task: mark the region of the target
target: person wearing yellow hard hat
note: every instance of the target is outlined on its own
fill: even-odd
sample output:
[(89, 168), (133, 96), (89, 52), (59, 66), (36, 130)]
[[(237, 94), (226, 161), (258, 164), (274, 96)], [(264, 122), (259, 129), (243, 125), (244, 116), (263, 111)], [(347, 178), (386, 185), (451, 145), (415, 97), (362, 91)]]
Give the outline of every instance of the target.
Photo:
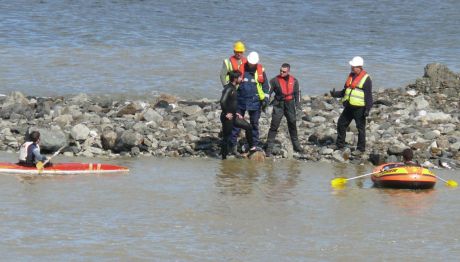
[(345, 146), (346, 130), (353, 119), (355, 121), (358, 131), (358, 137), (357, 150), (352, 153), (354, 155), (360, 155), (365, 152), (366, 146), (365, 127), (366, 123), (366, 119), (369, 115), (370, 110), (373, 104), (372, 91), (372, 81), (369, 75), (363, 68), (364, 62), (363, 58), (359, 56), (356, 56), (348, 62), (351, 67), (351, 71), (345, 83), (343, 90), (339, 91), (331, 90), (330, 93), (332, 97), (340, 97), (344, 107), (344, 109), (339, 118), (337, 124), (337, 132), (336, 149), (341, 149)]
[(242, 74), (244, 73), (240, 69), (247, 61), (248, 60), (244, 57), (245, 47), (244, 43), (242, 41), (238, 41), (234, 43), (233, 48), (234, 54), (227, 59), (223, 60), (223, 65), (220, 74), (220, 79), (223, 87), (229, 83), (229, 72), (236, 70), (239, 70)]

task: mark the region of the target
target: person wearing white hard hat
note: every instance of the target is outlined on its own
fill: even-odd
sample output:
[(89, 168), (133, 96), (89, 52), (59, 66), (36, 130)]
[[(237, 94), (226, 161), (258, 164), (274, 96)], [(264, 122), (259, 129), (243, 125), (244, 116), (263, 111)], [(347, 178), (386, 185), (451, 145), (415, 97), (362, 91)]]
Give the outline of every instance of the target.
[(245, 47), (244, 43), (241, 41), (236, 41), (233, 46), (233, 50), (234, 54), (227, 59), (224, 60), (223, 63), (220, 74), (220, 79), (223, 87), (229, 83), (229, 72), (237, 70), (241, 72), (241, 74), (244, 74), (243, 69), (244, 71), (244, 65), (247, 61), (245, 56), (244, 58)]
[[(238, 110), (237, 112), (244, 117), (247, 110), (252, 128), (253, 141), (255, 147), (260, 147), (259, 134), (259, 120), (261, 115), (261, 111), (265, 109), (268, 105), (269, 94), (269, 86), (266, 74), (262, 65), (259, 61), (259, 54), (253, 51), (248, 54), (247, 61), (244, 65), (242, 77), (242, 81), (237, 90)], [(232, 153), (237, 154), (236, 148), (237, 144), (237, 140), (240, 130), (239, 128), (234, 127), (232, 131), (231, 143), (232, 147)]]
[(364, 63), (363, 57), (356, 56), (348, 62), (351, 67), (351, 71), (345, 83), (343, 90), (339, 91), (331, 90), (330, 93), (332, 97), (340, 97), (344, 107), (344, 109), (337, 122), (337, 133), (336, 148), (341, 149), (345, 147), (346, 130), (353, 119), (355, 121), (358, 131), (358, 137), (357, 150), (352, 153), (354, 155), (359, 155), (365, 152), (366, 148), (366, 140), (365, 131), (366, 119), (369, 115), (370, 110), (373, 104), (372, 91), (372, 81), (367, 72), (363, 69)]

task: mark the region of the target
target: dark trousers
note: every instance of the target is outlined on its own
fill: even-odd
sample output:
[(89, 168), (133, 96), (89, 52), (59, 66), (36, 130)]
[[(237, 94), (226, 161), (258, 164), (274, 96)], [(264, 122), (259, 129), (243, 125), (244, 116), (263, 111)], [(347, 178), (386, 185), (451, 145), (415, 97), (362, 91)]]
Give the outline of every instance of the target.
[(366, 119), (364, 115), (365, 109), (364, 107), (356, 107), (354, 108), (349, 106), (344, 108), (344, 109), (338, 120), (337, 127), (337, 137), (336, 146), (339, 148), (343, 148), (345, 144), (346, 130), (350, 124), (352, 120), (355, 120), (356, 126), (358, 130), (358, 140), (357, 149), (361, 151), (365, 151), (366, 143), (365, 139), (366, 139), (365, 131)]
[[(29, 162), (21, 161), (21, 160), (16, 164), (26, 167), (36, 167), (37, 164), (33, 162)], [(44, 165), (45, 169), (47, 167), (51, 167), (53, 164), (50, 162), (49, 162)]]
[(250, 147), (250, 149), (253, 145), (252, 131), (252, 127), (246, 120), (237, 118), (235, 114), (232, 120), (230, 120), (225, 117), (225, 113), (221, 113), (220, 119), (222, 124), (223, 131), (223, 135), (222, 139), (221, 148), (222, 159), (225, 159), (229, 152), (229, 148), (231, 145), (231, 141), (232, 129), (235, 127), (241, 128), (245, 130), (246, 138)]
[[(258, 146), (259, 144), (259, 121), (261, 114), (261, 110), (248, 110), (249, 115), (250, 119), (250, 124), (252, 128), (252, 134), (253, 146)], [(236, 145), (238, 136), (241, 129), (235, 126), (234, 126), (232, 131), (231, 142), (232, 146)], [(238, 109), (238, 113), (239, 113), (244, 117), (246, 110), (244, 110)], [(247, 135), (246, 138), (248, 137)]]
[(295, 150), (300, 150), (300, 145), (298, 139), (296, 123), (296, 111), (295, 104), (294, 100), (288, 101), (289, 102), (281, 101), (274, 101), (273, 108), (272, 117), (267, 139), (267, 150), (270, 151), (272, 150), (274, 142), (276, 136), (283, 116), (285, 116), (287, 121), (288, 128), (292, 144)]

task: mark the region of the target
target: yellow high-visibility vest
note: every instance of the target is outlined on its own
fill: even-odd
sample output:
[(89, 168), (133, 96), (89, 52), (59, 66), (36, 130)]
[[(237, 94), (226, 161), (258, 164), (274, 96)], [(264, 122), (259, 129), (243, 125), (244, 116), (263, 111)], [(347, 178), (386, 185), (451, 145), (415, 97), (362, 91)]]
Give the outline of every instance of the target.
[(370, 75), (366, 74), (355, 88), (347, 87), (345, 91), (345, 94), (341, 101), (343, 102), (348, 101), (350, 105), (354, 106), (358, 106), (362, 107), (365, 106), (365, 95), (363, 90), (363, 86), (365, 82), (369, 76)]

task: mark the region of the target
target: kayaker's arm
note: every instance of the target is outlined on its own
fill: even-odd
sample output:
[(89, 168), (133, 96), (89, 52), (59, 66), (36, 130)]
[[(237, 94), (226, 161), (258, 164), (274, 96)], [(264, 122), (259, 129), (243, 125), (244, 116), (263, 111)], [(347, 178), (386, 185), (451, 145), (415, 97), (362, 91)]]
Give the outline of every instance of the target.
[(45, 161), (47, 159), (46, 156), (45, 156), (41, 154), (40, 155), (40, 150), (38, 148), (34, 148), (36, 149), (33, 149), (32, 154), (33, 152), (36, 161)]

